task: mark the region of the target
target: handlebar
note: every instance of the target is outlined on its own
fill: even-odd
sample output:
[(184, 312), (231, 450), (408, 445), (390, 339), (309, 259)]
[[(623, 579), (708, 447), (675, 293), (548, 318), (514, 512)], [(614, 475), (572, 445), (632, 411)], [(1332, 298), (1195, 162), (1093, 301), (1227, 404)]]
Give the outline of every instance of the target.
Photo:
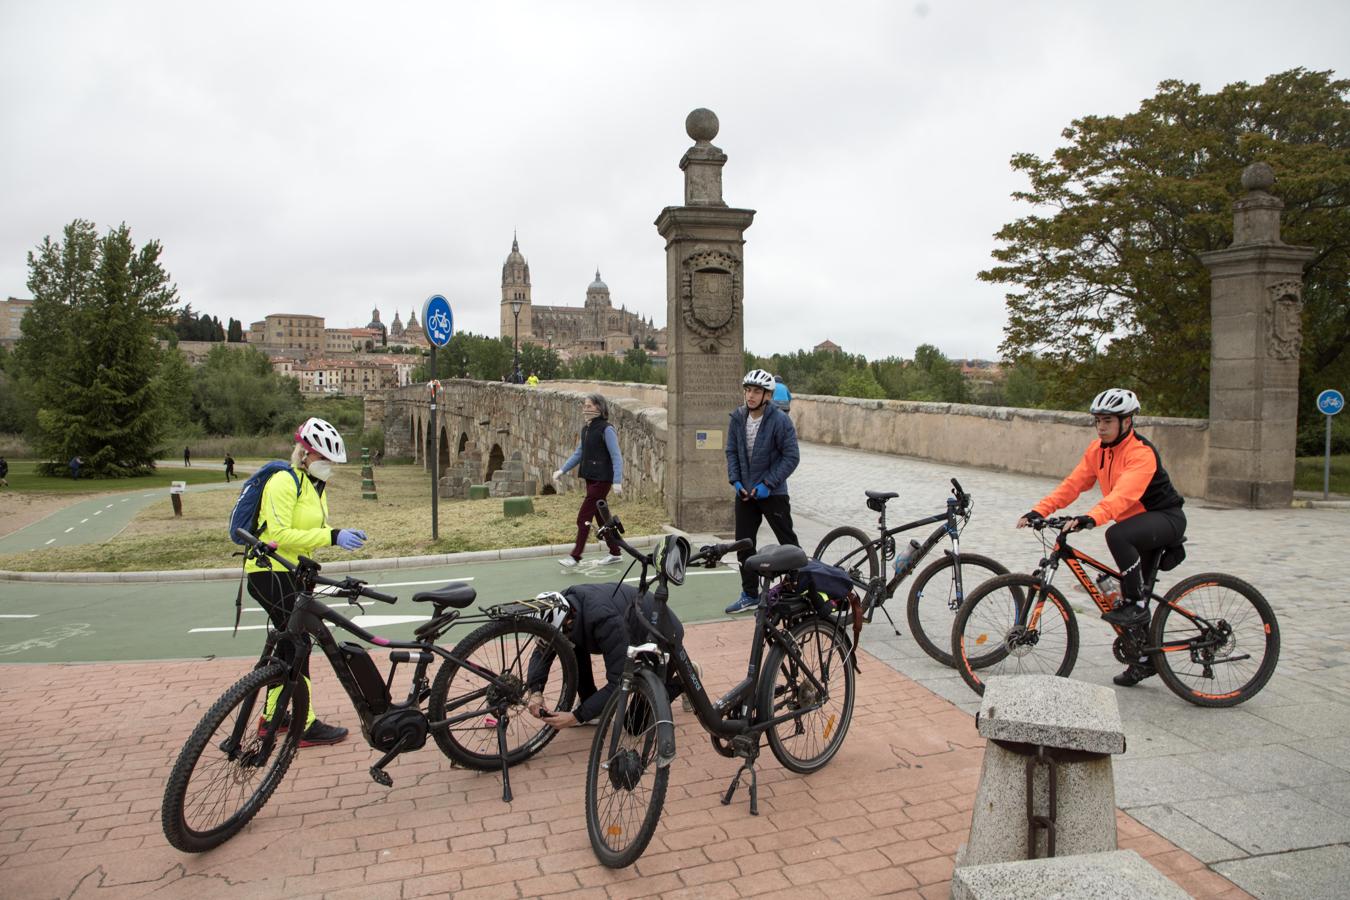
[(965, 492), (957, 479), (953, 477), (950, 481), (953, 487), (953, 493), (959, 507), (964, 509), (969, 507), (972, 496)]
[[(612, 514), (605, 500), (597, 501), (597, 516), (601, 523), (599, 537), (611, 536), (617, 545), (628, 554), (646, 566), (652, 563), (650, 555), (642, 553), (621, 537), (625, 530), (618, 516)], [(702, 546), (685, 561), (687, 566), (702, 565), (708, 568), (715, 568), (724, 556), (733, 553), (753, 549), (754, 543), (750, 538), (743, 538), (734, 542)]]
[(353, 599), (359, 595), (392, 605), (397, 602), (397, 597), (372, 589), (364, 582), (349, 576), (338, 580), (319, 575), (319, 564), (302, 556), (298, 563), (294, 563), (277, 553), (277, 544), (273, 542), (263, 542), (244, 528), (236, 528), (235, 535), (246, 547), (245, 556), (251, 558), (267, 558), (275, 561), (290, 572), (301, 576), (315, 585), (322, 585), (335, 588), (339, 595)]
[(723, 556), (745, 550), (750, 550), (754, 548), (754, 542), (748, 538), (743, 538), (734, 542), (703, 546), (689, 558), (689, 565), (701, 564), (708, 568), (713, 568), (717, 566)]

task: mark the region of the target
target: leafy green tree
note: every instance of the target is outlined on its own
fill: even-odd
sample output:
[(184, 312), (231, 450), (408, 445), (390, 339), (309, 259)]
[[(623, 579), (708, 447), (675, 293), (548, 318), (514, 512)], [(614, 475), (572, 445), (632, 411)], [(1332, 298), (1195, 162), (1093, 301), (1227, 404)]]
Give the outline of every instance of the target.
[(1027, 408), (1039, 408), (1045, 405), (1046, 392), (1040, 371), (1042, 364), (1034, 357), (1025, 357), (1018, 360), (1008, 369), (1003, 388), (1002, 404), (1010, 407)]
[(1210, 337), (1209, 280), (1198, 254), (1231, 244), (1232, 202), (1241, 194), (1240, 173), (1251, 162), (1263, 160), (1274, 166), (1278, 179), (1275, 191), (1285, 202), (1283, 240), (1318, 250), (1305, 272), (1300, 404), (1306, 421), (1317, 389), (1350, 374), (1350, 151), (1350, 82), (1300, 68), (1269, 76), (1262, 84), (1234, 83), (1207, 95), (1197, 85), (1169, 79), (1134, 112), (1121, 116), (1085, 116), (1063, 130), (1064, 144), (1047, 159), (1026, 152), (1014, 155), (1011, 166), (1028, 177), (1029, 188), (1013, 195), (1035, 209), (997, 232), (996, 266), (978, 275), (983, 280), (1008, 286), (1009, 319), (1001, 349), (1008, 358), (1040, 354), (1048, 364), (1040, 369), (1047, 398), (1055, 406), (1078, 408), (1106, 384), (1137, 385), (1151, 414), (1206, 415)]
[(228, 435), (259, 435), (277, 433), (294, 428), (301, 419), (302, 401), (298, 381), (275, 371), (266, 355), (255, 349), (230, 349), (222, 346), (212, 348), (199, 368), (195, 370), (192, 394), (192, 416), (209, 434)]
[(77, 219), (64, 229), (62, 242), (46, 237), (28, 257), (28, 287), (35, 301), (21, 323), (22, 336), (15, 350), (24, 390), (30, 392), (36, 411), (34, 445), (50, 472), (59, 471), (71, 456), (81, 456), (90, 475), (112, 476), (139, 474), (153, 469), (154, 452), (164, 426), (159, 380), (162, 353), (155, 341), (156, 322), (170, 315), (178, 294), (160, 263), (161, 245), (153, 240), (137, 250), (125, 223), (100, 238), (92, 222)]
[(192, 424), (194, 375), (183, 354), (176, 349), (171, 348), (162, 355), (158, 383), (161, 407), (163, 411), (166, 432), (178, 435), (188, 432)]
[(885, 399), (885, 392), (877, 381), (870, 368), (864, 368), (846, 374), (841, 380), (838, 391), (840, 396), (870, 399)]
[(228, 321), (226, 341), (234, 343), (240, 343), (244, 342), (242, 322), (231, 317)]

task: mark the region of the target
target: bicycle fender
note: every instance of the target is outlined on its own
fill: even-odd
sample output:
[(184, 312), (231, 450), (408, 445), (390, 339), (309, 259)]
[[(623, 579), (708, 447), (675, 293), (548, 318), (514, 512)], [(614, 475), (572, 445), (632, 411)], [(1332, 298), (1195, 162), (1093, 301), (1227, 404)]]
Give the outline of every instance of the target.
[(672, 711), (669, 696), (665, 686), (652, 670), (645, 668), (640, 668), (633, 677), (645, 680), (649, 686), (656, 705), (657, 767), (661, 768), (669, 766), (676, 756), (676, 745)]

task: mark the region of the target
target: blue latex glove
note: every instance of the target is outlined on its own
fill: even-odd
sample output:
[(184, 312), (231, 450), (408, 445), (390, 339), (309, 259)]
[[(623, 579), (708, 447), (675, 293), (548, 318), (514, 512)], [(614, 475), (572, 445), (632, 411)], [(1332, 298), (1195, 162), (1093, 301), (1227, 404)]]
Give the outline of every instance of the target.
[(764, 499), (768, 497), (770, 493), (769, 489), (762, 483), (758, 483), (752, 490), (753, 496), (757, 499)]
[(742, 483), (739, 481), (735, 481), (732, 485), (735, 491), (738, 496), (745, 494), (745, 490)]
[(366, 532), (359, 530), (343, 529), (339, 531), (336, 542), (339, 547), (349, 551), (354, 551), (361, 548), (366, 540)]

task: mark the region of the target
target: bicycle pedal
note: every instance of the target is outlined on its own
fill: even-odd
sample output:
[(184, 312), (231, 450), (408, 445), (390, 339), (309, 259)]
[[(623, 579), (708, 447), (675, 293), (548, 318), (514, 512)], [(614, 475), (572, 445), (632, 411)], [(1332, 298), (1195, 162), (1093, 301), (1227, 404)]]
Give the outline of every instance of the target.
[(385, 787), (392, 787), (393, 783), (392, 777), (385, 771), (376, 767), (372, 767), (369, 771), (370, 775), (375, 782)]

